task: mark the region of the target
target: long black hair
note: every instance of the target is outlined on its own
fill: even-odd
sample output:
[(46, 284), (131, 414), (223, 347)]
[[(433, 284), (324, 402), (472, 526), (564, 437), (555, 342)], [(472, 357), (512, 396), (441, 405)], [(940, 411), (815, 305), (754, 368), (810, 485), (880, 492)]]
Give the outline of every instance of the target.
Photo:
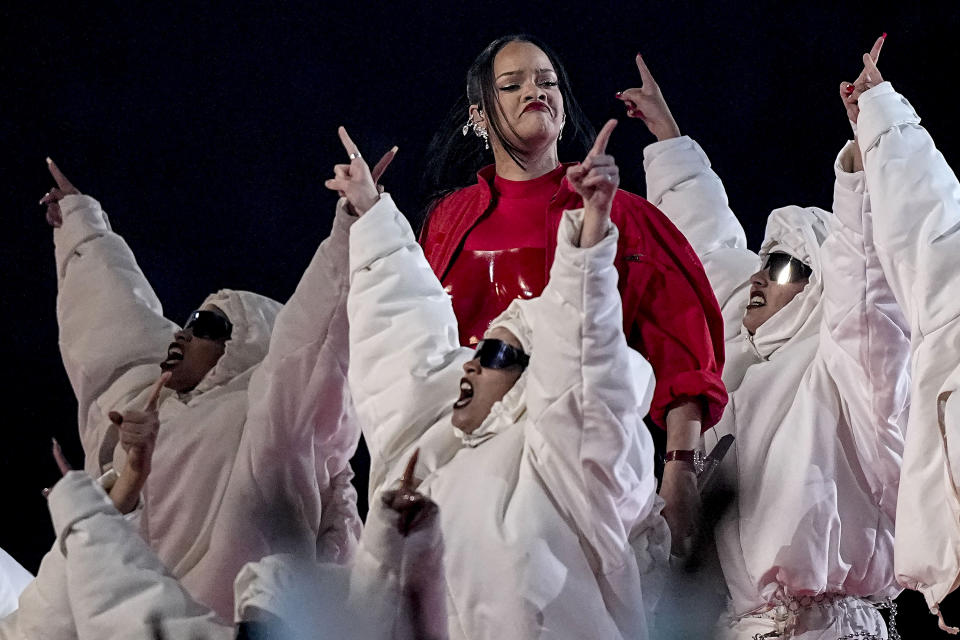
[(563, 143), (565, 149), (572, 148), (579, 157), (586, 153), (592, 144), (595, 132), (573, 95), (570, 80), (557, 55), (539, 39), (526, 34), (513, 34), (496, 39), (483, 50), (469, 67), (466, 80), (466, 93), (458, 99), (433, 137), (428, 148), (423, 190), (426, 195), (424, 218), (442, 197), (456, 190), (474, 183), (476, 171), (492, 161), (492, 152), (484, 149), (484, 143), (469, 130), (465, 137), (462, 132), (470, 105), (475, 104), (483, 111), (490, 135), (496, 137), (513, 160), (522, 167), (521, 152), (504, 136), (505, 126), (501, 118), (493, 72), (494, 58), (503, 47), (512, 42), (528, 42), (540, 48), (546, 55), (554, 68), (563, 100), (566, 119)]

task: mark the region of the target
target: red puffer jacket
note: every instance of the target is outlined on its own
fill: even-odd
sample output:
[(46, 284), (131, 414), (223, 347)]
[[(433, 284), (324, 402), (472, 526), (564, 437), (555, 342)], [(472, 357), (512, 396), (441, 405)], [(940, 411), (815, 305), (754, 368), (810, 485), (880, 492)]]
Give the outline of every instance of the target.
[[(721, 377), (724, 358), (723, 325), (718, 304), (698, 258), (685, 238), (657, 208), (639, 196), (620, 190), (614, 198), (611, 217), (620, 232), (616, 261), (623, 307), (625, 332), (629, 345), (649, 359), (656, 376), (656, 389), (649, 416), (658, 425), (664, 428), (667, 409), (678, 401), (693, 398), (699, 399), (704, 407), (704, 430), (718, 422), (728, 398)], [(469, 291), (476, 284), (451, 282), (451, 268), (471, 230), (494, 205), (491, 185), (495, 172), (493, 165), (479, 171), (477, 184), (457, 191), (443, 198), (430, 212), (421, 233), (420, 242), (429, 263), (444, 285), (455, 291)], [(564, 178), (547, 211), (548, 228), (545, 270), (548, 274), (556, 247), (556, 235), (563, 210), (582, 208), (583, 201)], [(505, 309), (506, 304), (494, 296), (486, 296), (501, 308), (489, 310), (491, 319)]]

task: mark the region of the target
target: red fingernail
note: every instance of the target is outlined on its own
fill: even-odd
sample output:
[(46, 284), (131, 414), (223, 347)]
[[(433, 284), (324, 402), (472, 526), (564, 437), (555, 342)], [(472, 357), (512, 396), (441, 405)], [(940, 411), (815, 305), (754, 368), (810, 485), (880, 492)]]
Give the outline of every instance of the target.
[(642, 57), (642, 54), (639, 52), (637, 52), (636, 56), (638, 57)]
[(885, 39), (887, 36), (887, 32), (883, 32), (883, 33), (881, 37), (881, 38)]
[(849, 86), (845, 87), (845, 91), (848, 93), (852, 93), (854, 89), (855, 88), (851, 85), (847, 85)]
[(615, 97), (619, 99), (621, 96), (623, 92), (622, 91), (618, 91), (615, 95)]

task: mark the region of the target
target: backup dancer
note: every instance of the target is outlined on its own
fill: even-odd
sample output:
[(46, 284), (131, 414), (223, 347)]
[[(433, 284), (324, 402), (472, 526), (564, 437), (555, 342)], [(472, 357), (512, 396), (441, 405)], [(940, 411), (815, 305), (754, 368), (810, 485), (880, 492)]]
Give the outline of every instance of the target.
[[(48, 166), (58, 185), (42, 199), (54, 234), (59, 291), (57, 304), (62, 358), (79, 403), (78, 422), (89, 475), (102, 478), (114, 501), (138, 521), (139, 531), (164, 564), (198, 599), (229, 621), (233, 612), (232, 579), (243, 564), (280, 547), (322, 560), (348, 561), (360, 531), (349, 462), (359, 436), (347, 388), (346, 240), (323, 243), (286, 306), (253, 293), (225, 290), (209, 297), (181, 328), (163, 316), (161, 306), (125, 241), (115, 232), (96, 199), (80, 194), (51, 161)], [(26, 590), (15, 618), (0, 623), (14, 637), (47, 634), (52, 637), (72, 637), (72, 615), (58, 576), (63, 562), (57, 545), (45, 558), (40, 573), (53, 576)], [(160, 429), (149, 479), (130, 469), (119, 436), (121, 424), (132, 421), (161, 370), (170, 373), (158, 403)], [(292, 509), (299, 516), (277, 531), (274, 509)], [(346, 224), (337, 222), (334, 236), (345, 237)]]
[[(429, 150), (428, 180), (435, 199), (419, 239), (429, 263), (452, 297), (461, 345), (474, 347), (492, 321), (513, 299), (539, 296), (548, 279), (563, 211), (583, 207), (581, 196), (565, 177), (569, 165), (558, 162), (561, 137), (581, 154), (589, 148), (592, 129), (575, 100), (569, 79), (556, 55), (536, 39), (521, 35), (498, 38), (482, 51), (468, 71), (465, 95), (457, 104)], [(718, 421), (727, 399), (720, 375), (723, 363), (722, 320), (709, 284), (687, 241), (655, 207), (639, 196), (618, 190), (612, 200), (611, 217), (619, 232), (615, 264), (628, 344), (648, 358), (658, 379), (649, 418), (666, 432), (666, 451), (682, 458), (692, 455), (702, 431)], [(680, 543), (690, 532), (699, 502), (695, 475), (686, 465), (667, 465), (660, 490), (675, 543)]]
[(584, 163), (568, 169), (565, 176), (584, 208), (563, 213), (550, 278), (540, 298), (514, 302), (493, 321), (474, 350), (460, 346), (451, 300), (424, 257), (409, 225), (388, 195), (379, 195), (357, 148), (340, 129), (351, 163), (337, 166), (327, 187), (341, 192), (361, 216), (350, 231), (351, 288), (348, 303), (350, 323), (350, 385), (371, 455), (371, 495), (393, 485), (412, 449), (419, 448), (418, 489), (439, 505), (444, 548), (450, 638), (646, 638), (646, 627), (641, 574), (666, 558), (669, 534), (656, 506), (652, 441), (642, 421), (652, 397), (654, 382), (650, 366), (626, 344), (615, 262), (619, 234), (609, 219), (619, 177), (613, 158), (604, 152), (614, 121), (604, 128)]
[(871, 204), (877, 206), (876, 194), (868, 192), (856, 142), (847, 143), (836, 160), (833, 214), (813, 207), (788, 206), (771, 212), (759, 254), (747, 250), (743, 229), (729, 208), (722, 184), (697, 143), (680, 133), (652, 76), (638, 55), (643, 87), (622, 93), (631, 116), (642, 118), (659, 140), (644, 151), (649, 198), (683, 230), (701, 258), (724, 312), (727, 356), (724, 378), (731, 399), (719, 424), (704, 436), (708, 445), (728, 432), (736, 436), (733, 452), (723, 466), (737, 492), (734, 505), (716, 528), (716, 544), (730, 595), (729, 615), (720, 623), (720, 637), (745, 640), (780, 637), (833, 640), (839, 637), (886, 638), (885, 624), (872, 601), (895, 596), (899, 591), (893, 571), (893, 544), (897, 489), (908, 403), (908, 341), (905, 326), (883, 274), (873, 238)]

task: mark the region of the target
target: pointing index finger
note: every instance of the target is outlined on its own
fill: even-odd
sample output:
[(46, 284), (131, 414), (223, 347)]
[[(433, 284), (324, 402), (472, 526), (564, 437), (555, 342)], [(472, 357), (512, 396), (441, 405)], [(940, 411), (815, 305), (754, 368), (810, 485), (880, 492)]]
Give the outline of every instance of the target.
[(419, 456), (419, 448), (417, 448), (411, 456), (401, 478), (401, 486), (412, 491), (416, 489), (416, 480), (414, 476), (414, 472)]
[(617, 119), (609, 119), (598, 134), (593, 146), (588, 154), (588, 157), (604, 154), (611, 135), (613, 130), (617, 125)]
[(46, 160), (49, 171), (60, 189), (66, 191), (74, 189), (72, 184), (64, 175), (49, 156)]
[(874, 62), (878, 61), (880, 52), (883, 45), (886, 37), (886, 33), (885, 33), (877, 39), (872, 47), (870, 51), (870, 56)]
[(52, 438), (52, 454), (62, 475), (66, 475), (72, 468), (65, 456), (59, 443), (56, 438)]
[(394, 146), (384, 154), (384, 155), (373, 168), (371, 172), (371, 176), (375, 184), (378, 183), (383, 174), (395, 156), (398, 150), (398, 146)]
[(636, 56), (636, 63), (641, 77), (642, 83), (641, 88), (649, 88), (656, 85), (656, 83), (640, 52)]
[(150, 412), (156, 411), (159, 396), (164, 386), (173, 373), (168, 371), (163, 373), (154, 384), (150, 395), (146, 405), (145, 411)]
[(338, 135), (348, 155), (353, 155), (360, 156), (359, 150), (346, 131), (345, 127), (341, 126), (338, 129)]

